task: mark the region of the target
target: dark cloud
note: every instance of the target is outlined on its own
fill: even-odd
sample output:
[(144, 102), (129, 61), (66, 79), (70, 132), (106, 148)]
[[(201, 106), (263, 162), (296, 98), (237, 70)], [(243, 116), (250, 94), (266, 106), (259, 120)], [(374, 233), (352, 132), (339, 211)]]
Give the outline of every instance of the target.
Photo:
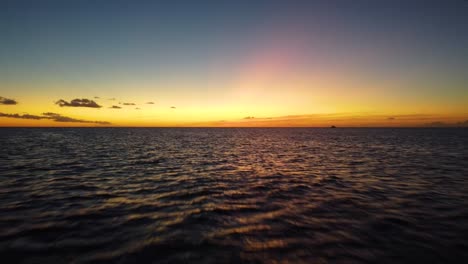
[(448, 126), (448, 124), (443, 122), (437, 121), (429, 123), (425, 124), (430, 127), (444, 127)]
[(169, 107), (172, 109), (176, 109), (176, 107), (174, 106)]
[(64, 122), (85, 123), (92, 123), (96, 124), (107, 125), (111, 124), (110, 122), (102, 121), (92, 121), (77, 119), (69, 117), (63, 116), (57, 113), (47, 112), (43, 113), (42, 116), (26, 114), (20, 115), (22, 114), (11, 114), (1, 113), (0, 111), (0, 117), (14, 118), (21, 119), (29, 119), (36, 120), (47, 119), (52, 120), (56, 122)]
[(458, 121), (457, 126), (465, 127), (468, 127), (468, 120), (467, 120), (463, 122), (459, 122)]
[(391, 120), (395, 120), (397, 118), (393, 117), (389, 117), (386, 119)]
[(108, 108), (115, 109), (121, 109), (122, 107), (114, 105)]
[(3, 97), (0, 96), (0, 104), (7, 105), (16, 105), (17, 103), (17, 101), (13, 99), (10, 99)]
[(137, 105), (135, 103), (121, 103), (124, 105), (130, 106)]
[(154, 104), (154, 102), (148, 102), (145, 104)]
[(60, 99), (55, 103), (62, 107), (83, 107), (96, 108), (100, 108), (103, 106), (98, 105), (95, 101), (88, 99), (73, 99), (72, 101), (68, 102), (62, 99)]
[(464, 121), (453, 123), (447, 123), (438, 121), (425, 124), (426, 126), (431, 127), (468, 127), (468, 120), (465, 121)]
[(102, 121), (92, 121), (77, 119), (60, 115), (60, 114), (48, 112), (44, 113), (43, 114), (44, 118), (50, 119), (56, 122), (64, 122), (83, 123), (92, 123), (105, 125), (107, 124), (111, 124), (110, 122)]
[(246, 116), (248, 117), (244, 117), (243, 119), (253, 119), (256, 117), (250, 116)]
[(46, 112), (41, 114), (44, 116), (49, 117), (51, 117), (49, 118), (61, 116), (60, 114), (51, 112)]
[(14, 118), (21, 119), (31, 119), (35, 120), (44, 119), (44, 117), (40, 116), (26, 114), (20, 115), (22, 114), (11, 114), (1, 113), (0, 111), (0, 117)]
[(69, 117), (63, 116), (57, 113), (48, 112), (41, 114), (45, 117), (43, 118), (51, 119), (56, 122), (66, 122), (85, 123), (92, 123), (105, 125), (107, 124), (111, 124), (110, 122), (104, 121), (92, 121), (77, 119)]
[(96, 99), (100, 99), (101, 98), (97, 96), (93, 97)]

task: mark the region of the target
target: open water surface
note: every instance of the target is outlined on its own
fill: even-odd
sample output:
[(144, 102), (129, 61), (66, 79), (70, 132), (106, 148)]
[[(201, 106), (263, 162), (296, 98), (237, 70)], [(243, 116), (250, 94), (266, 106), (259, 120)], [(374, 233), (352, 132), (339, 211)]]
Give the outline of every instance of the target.
[(468, 129), (312, 129), (302, 128), (254, 129), (164, 128), (0, 128), (0, 255), (3, 263), (254, 263), (416, 263), (468, 263)]

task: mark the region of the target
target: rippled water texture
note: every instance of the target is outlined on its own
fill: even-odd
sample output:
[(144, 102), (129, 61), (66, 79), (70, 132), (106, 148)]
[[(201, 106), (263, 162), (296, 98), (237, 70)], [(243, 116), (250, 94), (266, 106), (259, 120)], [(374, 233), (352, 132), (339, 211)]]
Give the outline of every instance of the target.
[(413, 263), (417, 262), (442, 263), (462, 263), (468, 261), (468, 131), (464, 129), (134, 129), (121, 128), (80, 129), (0, 129), (0, 256), (10, 262), (40, 263), (95, 262), (140, 263), (229, 263), (248, 262), (271, 263), (278, 262), (309, 263)]

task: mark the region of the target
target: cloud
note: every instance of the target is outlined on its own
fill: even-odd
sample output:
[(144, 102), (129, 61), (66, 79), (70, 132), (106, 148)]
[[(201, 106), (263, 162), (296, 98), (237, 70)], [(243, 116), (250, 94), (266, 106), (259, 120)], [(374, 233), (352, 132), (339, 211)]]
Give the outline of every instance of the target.
[(105, 125), (107, 124), (111, 124), (110, 122), (102, 121), (92, 121), (77, 119), (60, 115), (60, 114), (48, 112), (44, 113), (43, 112), (43, 116), (48, 119), (51, 119), (56, 122), (65, 122), (84, 123), (92, 123)]
[(60, 107), (83, 107), (96, 108), (100, 108), (102, 107), (92, 100), (88, 99), (74, 99), (69, 102), (66, 101), (62, 99), (61, 99), (56, 102)]
[(154, 104), (154, 102), (148, 102), (145, 104)]
[(108, 108), (115, 109), (121, 109), (122, 107), (114, 105), (113, 105), (110, 107)]
[(44, 116), (51, 117), (53, 117), (61, 116), (60, 114), (51, 112), (46, 112), (41, 114)]
[(96, 99), (100, 99), (101, 98), (97, 96), (93, 97)]
[(139, 110), (141, 109), (137, 107), (134, 109)]
[(21, 119), (31, 119), (35, 120), (44, 119), (44, 117), (40, 116), (25, 114), (22, 115), (18, 114), (11, 114), (1, 113), (0, 111), (0, 117), (14, 118)]
[(135, 103), (121, 103), (124, 105), (130, 106), (137, 105)]
[(457, 126), (465, 127), (468, 127), (468, 120), (463, 121), (465, 122), (459, 122), (458, 121)]
[(108, 100), (115, 101), (117, 99), (113, 98), (109, 98)]
[(432, 127), (468, 127), (468, 120), (465, 121), (464, 121), (453, 123), (449, 123), (438, 121), (433, 122), (425, 124), (427, 125), (425, 126)]
[(36, 120), (47, 119), (52, 120), (56, 122), (63, 122), (84, 123), (92, 123), (96, 124), (107, 125), (111, 124), (110, 122), (102, 121), (92, 121), (77, 119), (69, 117), (63, 116), (57, 113), (47, 112), (44, 113), (40, 116), (36, 115), (24, 114), (11, 114), (1, 113), (0, 111), (0, 117), (14, 118), (21, 119), (27, 119)]
[(183, 126), (234, 127), (329, 127), (333, 125), (340, 127), (419, 127), (436, 126), (459, 127), (468, 127), (468, 121), (466, 116), (460, 117), (449, 116), (430, 114), (414, 114), (392, 115), (385, 114), (363, 113), (338, 113), (316, 114), (293, 115), (281, 116), (260, 117), (246, 116), (244, 118), (228, 120), (224, 122), (218, 121), (211, 121), (187, 123)]
[(176, 109), (176, 107), (174, 106), (169, 107), (172, 109)]
[(10, 99), (3, 97), (0, 96), (0, 104), (7, 105), (14, 105), (18, 104), (16, 100), (12, 99)]
[(431, 122), (426, 124), (427, 126), (432, 127), (445, 127), (450, 125), (444, 122), (438, 121), (434, 121), (436, 122)]

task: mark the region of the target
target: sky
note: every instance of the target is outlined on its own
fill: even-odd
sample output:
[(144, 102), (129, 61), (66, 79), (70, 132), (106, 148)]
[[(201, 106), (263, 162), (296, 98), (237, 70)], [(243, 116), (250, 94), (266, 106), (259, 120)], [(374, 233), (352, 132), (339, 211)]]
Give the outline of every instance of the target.
[(468, 126), (468, 0), (436, 1), (380, 1), (376, 0), (280, 1), (105, 1), (39, 1), (0, 1), (0, 126), (207, 126), (222, 127), (267, 126), (352, 126)]

